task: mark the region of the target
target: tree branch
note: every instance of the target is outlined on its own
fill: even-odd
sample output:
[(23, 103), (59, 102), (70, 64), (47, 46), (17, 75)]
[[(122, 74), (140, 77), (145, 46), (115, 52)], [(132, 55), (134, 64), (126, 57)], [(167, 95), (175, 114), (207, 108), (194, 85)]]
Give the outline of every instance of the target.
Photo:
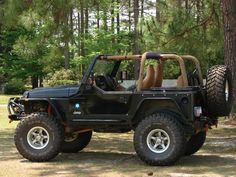
[(176, 35), (171, 39), (164, 43), (163, 46), (165, 46), (170, 43), (176, 40), (180, 37), (184, 36), (185, 34), (190, 32), (199, 27), (202, 26), (206, 25), (209, 21), (211, 21), (212, 18), (215, 13), (215, 10), (214, 5), (213, 3), (212, 11), (209, 17), (204, 20), (198, 24), (191, 27), (181, 32)]

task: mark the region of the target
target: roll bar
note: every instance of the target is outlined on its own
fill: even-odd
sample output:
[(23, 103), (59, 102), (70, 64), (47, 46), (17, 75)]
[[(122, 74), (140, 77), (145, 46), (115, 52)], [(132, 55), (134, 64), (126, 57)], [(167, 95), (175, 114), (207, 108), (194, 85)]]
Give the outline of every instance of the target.
[[(180, 56), (176, 54), (170, 53), (163, 53), (163, 54), (155, 52), (147, 52), (141, 55), (124, 55), (126, 56), (99, 55), (95, 57), (87, 72), (85, 74), (82, 80), (82, 84), (86, 84), (88, 78), (91, 71), (92, 71), (97, 60), (119, 61), (126, 60), (139, 60), (140, 62), (140, 69), (138, 83), (137, 90), (139, 91), (141, 90), (144, 76), (144, 72), (145, 62), (148, 59), (153, 59), (159, 61), (160, 64), (159, 69), (162, 72), (163, 72), (163, 62), (167, 60), (177, 60), (180, 66), (181, 74), (183, 81), (183, 86), (186, 87), (188, 86), (188, 82), (186, 69), (184, 61), (189, 60), (193, 62), (198, 71), (198, 75), (201, 87), (202, 85), (203, 87), (203, 78), (199, 61), (196, 57), (189, 55), (182, 55)], [(162, 78), (163, 77), (163, 73), (161, 73), (160, 73)]]
[(181, 55), (180, 57), (185, 60), (189, 60), (193, 62), (194, 63), (196, 68), (198, 71), (198, 75), (201, 86), (203, 86), (203, 77), (201, 69), (199, 60), (195, 57), (190, 55)]
[(156, 59), (164, 61), (171, 59), (169, 60), (174, 60), (178, 61), (180, 66), (181, 72), (181, 74), (183, 78), (183, 86), (186, 87), (188, 86), (188, 83), (186, 70), (185, 66), (184, 61), (181, 57), (175, 54), (160, 54), (156, 53), (156, 55), (151, 54), (148, 52), (147, 52), (142, 55), (140, 66), (139, 78), (138, 83), (137, 90), (140, 91), (142, 87), (144, 75), (144, 71), (145, 63), (146, 59), (151, 59), (150, 56), (155, 56), (156, 56), (155, 60)]

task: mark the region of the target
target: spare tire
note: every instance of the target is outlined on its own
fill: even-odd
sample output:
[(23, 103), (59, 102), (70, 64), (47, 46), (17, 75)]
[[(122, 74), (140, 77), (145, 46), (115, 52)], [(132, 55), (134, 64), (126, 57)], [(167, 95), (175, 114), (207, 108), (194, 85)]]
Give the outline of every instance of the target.
[(232, 106), (232, 79), (230, 70), (225, 66), (223, 65), (216, 65), (209, 69), (208, 71), (206, 83), (206, 90), (207, 104), (208, 112), (209, 116), (219, 117), (220, 116), (228, 116), (231, 110)]

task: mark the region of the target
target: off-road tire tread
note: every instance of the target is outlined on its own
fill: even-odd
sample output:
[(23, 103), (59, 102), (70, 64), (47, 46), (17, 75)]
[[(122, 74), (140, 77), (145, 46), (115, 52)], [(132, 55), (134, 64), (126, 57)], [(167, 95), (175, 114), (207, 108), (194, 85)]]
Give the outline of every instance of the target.
[[(52, 117), (49, 117), (47, 113), (32, 113), (32, 114), (21, 120), (21, 121), (17, 126), (15, 133), (14, 138), (15, 145), (20, 154), (25, 158), (33, 162), (43, 162), (48, 161), (56, 157), (60, 152), (61, 144), (64, 139), (64, 130), (62, 126), (57, 120)], [(49, 153), (42, 155), (39, 156), (39, 155), (34, 156), (27, 152), (28, 150), (23, 148), (19, 140), (24, 128), (27, 124), (34, 124), (32, 123), (37, 123), (41, 124), (42, 123), (46, 124), (53, 129), (53, 131), (55, 138), (53, 139), (55, 139), (53, 147), (50, 151)]]
[(199, 150), (200, 150), (204, 143), (206, 139), (206, 132), (200, 132), (196, 134), (191, 137), (188, 141), (186, 145), (185, 155), (188, 156), (189, 156), (195, 153)]
[[(165, 113), (155, 113), (149, 116), (148, 116), (143, 120), (139, 123), (135, 131), (134, 138), (134, 147), (140, 159), (150, 165), (161, 166), (173, 165), (177, 160), (179, 160), (184, 153), (185, 152), (186, 142), (185, 135), (183, 127), (176, 118), (169, 114)], [(164, 160), (160, 161), (159, 161), (146, 157), (144, 152), (140, 149), (139, 140), (140, 133), (144, 131), (147, 127), (153, 124), (163, 124), (163, 123), (171, 127), (173, 132), (175, 133), (176, 142), (178, 143), (173, 154)]]
[(223, 116), (228, 115), (231, 109), (231, 101), (230, 101), (227, 103), (226, 104), (225, 97), (225, 88), (224, 90), (225, 84), (225, 80), (229, 78), (225, 78), (227, 77), (231, 77), (230, 73), (227, 67), (223, 65), (218, 65), (211, 67), (208, 71), (207, 79), (206, 83), (207, 101), (208, 111), (210, 115), (215, 116)]
[(80, 151), (84, 149), (89, 143), (91, 139), (92, 135), (92, 131), (88, 131), (90, 132), (85, 132), (78, 135), (78, 137), (75, 141), (69, 142), (67, 142), (63, 141), (61, 148), (61, 152), (66, 153), (75, 153)]

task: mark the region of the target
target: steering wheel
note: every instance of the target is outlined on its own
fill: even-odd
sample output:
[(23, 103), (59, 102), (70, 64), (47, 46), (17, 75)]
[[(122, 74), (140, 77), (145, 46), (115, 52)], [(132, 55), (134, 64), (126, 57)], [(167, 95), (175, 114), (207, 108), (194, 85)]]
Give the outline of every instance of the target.
[(95, 82), (98, 87), (104, 90), (106, 90), (106, 81), (104, 76), (100, 75), (99, 75), (95, 77)]
[(113, 77), (107, 74), (108, 75), (102, 76), (104, 75), (100, 75), (95, 77), (95, 81), (97, 86), (105, 91), (114, 91), (117, 87), (117, 83)]
[(117, 87), (118, 84), (117, 83), (114, 78), (110, 75), (108, 75), (108, 74), (104, 76), (106, 81), (107, 87), (108, 85), (109, 90), (114, 91)]

